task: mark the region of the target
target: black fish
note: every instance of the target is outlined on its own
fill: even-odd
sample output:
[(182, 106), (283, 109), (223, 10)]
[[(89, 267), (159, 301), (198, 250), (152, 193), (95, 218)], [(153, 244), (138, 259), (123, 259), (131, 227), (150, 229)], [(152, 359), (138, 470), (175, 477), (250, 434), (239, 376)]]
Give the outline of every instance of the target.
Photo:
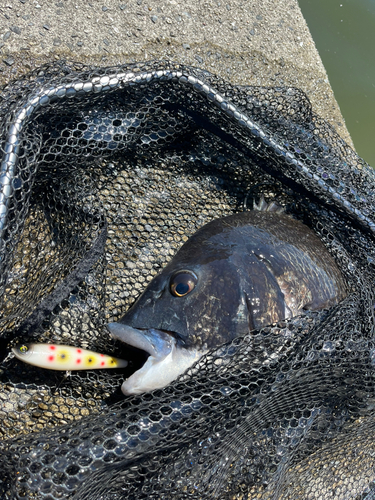
[(123, 383), (122, 389), (125, 394), (136, 394), (165, 386), (182, 373), (207, 351), (242, 334), (300, 314), (306, 309), (317, 310), (337, 304), (346, 294), (344, 281), (335, 262), (319, 238), (305, 225), (282, 213), (251, 211), (236, 214), (210, 222), (197, 231), (181, 248), (167, 266), (151, 282), (133, 306), (118, 323), (110, 323), (109, 328), (113, 336), (132, 346), (145, 350), (150, 355), (144, 366)]

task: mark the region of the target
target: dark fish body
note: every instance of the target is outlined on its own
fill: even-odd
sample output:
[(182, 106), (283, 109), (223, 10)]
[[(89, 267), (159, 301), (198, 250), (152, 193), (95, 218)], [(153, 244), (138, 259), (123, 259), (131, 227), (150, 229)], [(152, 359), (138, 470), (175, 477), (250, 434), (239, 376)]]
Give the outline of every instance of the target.
[(167, 266), (154, 278), (134, 305), (118, 323), (111, 323), (109, 327), (113, 335), (127, 343), (145, 350), (150, 353), (153, 372), (149, 372), (151, 386), (142, 390), (142, 381), (135, 390), (131, 380), (149, 369), (147, 364), (124, 383), (123, 389), (125, 393), (141, 392), (165, 385), (158, 385), (159, 371), (167, 359), (168, 383), (181, 373), (205, 352), (242, 334), (300, 314), (306, 309), (317, 310), (335, 305), (346, 295), (344, 280), (334, 260), (318, 237), (306, 226), (286, 215), (275, 212), (250, 211), (236, 214), (210, 222), (197, 231), (181, 248)]

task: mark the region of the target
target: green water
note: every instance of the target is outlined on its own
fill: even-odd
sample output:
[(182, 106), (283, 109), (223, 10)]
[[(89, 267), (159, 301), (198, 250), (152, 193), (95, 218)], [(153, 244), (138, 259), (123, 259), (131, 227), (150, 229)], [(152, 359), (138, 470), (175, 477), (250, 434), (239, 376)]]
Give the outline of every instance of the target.
[(338, 102), (357, 151), (370, 165), (375, 166), (375, 0), (298, 0), (300, 7), (308, 25), (326, 70), (336, 98)]

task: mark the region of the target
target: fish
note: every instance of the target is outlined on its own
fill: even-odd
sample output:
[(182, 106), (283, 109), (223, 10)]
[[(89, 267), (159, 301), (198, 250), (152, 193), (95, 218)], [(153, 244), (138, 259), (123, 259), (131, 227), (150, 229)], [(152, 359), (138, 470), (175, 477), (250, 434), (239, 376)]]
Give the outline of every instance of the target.
[(29, 344), (22, 344), (11, 349), (16, 358), (24, 362), (35, 366), (52, 370), (72, 371), (77, 370), (97, 369), (120, 368), (128, 366), (128, 361), (77, 347), (53, 344), (33, 343)]
[(234, 338), (301, 314), (306, 310), (319, 310), (336, 305), (347, 295), (345, 281), (335, 261), (322, 242), (310, 228), (285, 213), (252, 210), (213, 220), (202, 227), (189, 238), (166, 266), (149, 284), (127, 313), (117, 322), (108, 323), (108, 328), (113, 337), (126, 344), (145, 351), (149, 356), (143, 366), (123, 382), (121, 390), (125, 395), (138, 394), (165, 387), (191, 366), (211, 349), (228, 342)]

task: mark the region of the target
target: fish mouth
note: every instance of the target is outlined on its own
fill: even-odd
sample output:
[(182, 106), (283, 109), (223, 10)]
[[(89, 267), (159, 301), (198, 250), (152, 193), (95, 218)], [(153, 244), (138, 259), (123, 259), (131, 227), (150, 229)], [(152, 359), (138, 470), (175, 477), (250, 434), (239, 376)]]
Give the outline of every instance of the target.
[(185, 349), (178, 340), (178, 335), (173, 332), (169, 332), (152, 328), (148, 329), (137, 329), (125, 324), (119, 323), (109, 323), (108, 327), (111, 334), (114, 338), (126, 344), (146, 352), (149, 356), (144, 365), (123, 382), (121, 389), (125, 395), (140, 394), (165, 387), (183, 373), (203, 355), (205, 351), (200, 351), (196, 349)]

